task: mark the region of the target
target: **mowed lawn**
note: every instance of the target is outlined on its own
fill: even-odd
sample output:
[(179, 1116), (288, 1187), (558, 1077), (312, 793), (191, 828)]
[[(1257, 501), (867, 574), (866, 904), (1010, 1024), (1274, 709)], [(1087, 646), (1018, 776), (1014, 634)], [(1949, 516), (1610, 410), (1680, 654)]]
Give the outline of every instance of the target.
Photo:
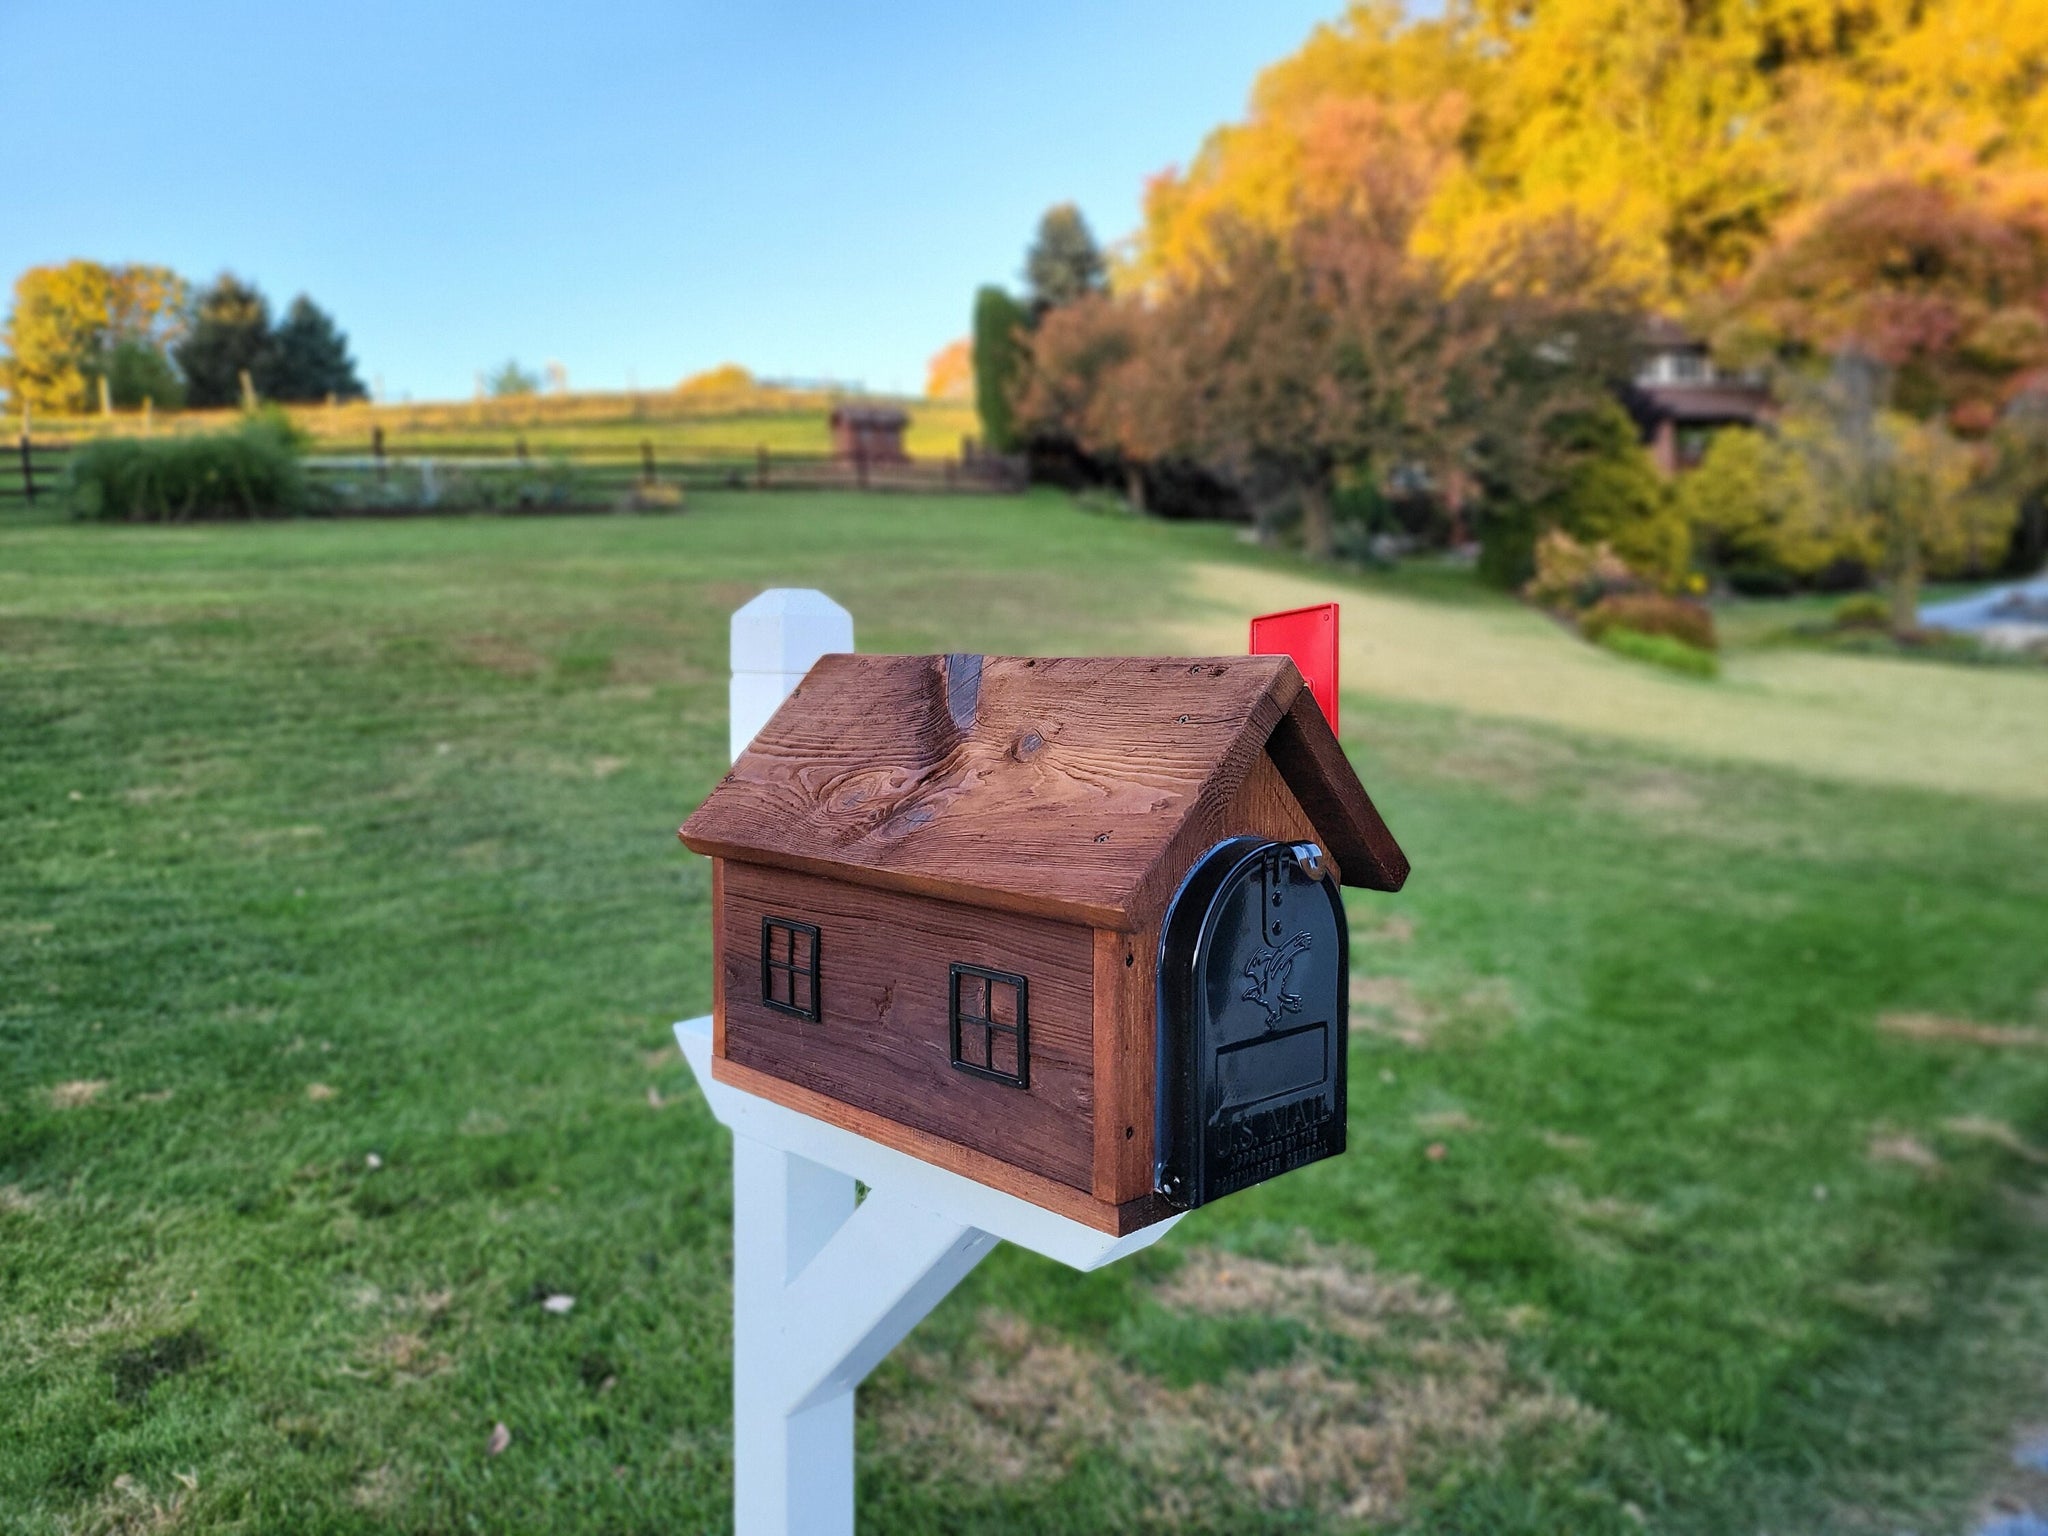
[(1333, 576), (1242, 547), (1230, 532), (1089, 516), (1061, 500), (728, 496), (671, 517), (0, 530), (0, 1531), (715, 1531), (729, 1528), (728, 1150), (671, 1046), (668, 1024), (708, 1006), (707, 872), (672, 832), (723, 767), (727, 614), (766, 584), (819, 585), (852, 609), (863, 649), (1043, 652), (1239, 649), (1247, 613), (1330, 594), (1346, 602), (1345, 742), (1416, 867), (1398, 898), (1355, 894), (1351, 1152), (1193, 1215), (1161, 1247), (1094, 1277), (1000, 1251), (882, 1369), (861, 1398), (861, 1523), (872, 1532), (1878, 1532), (1967, 1530), (1995, 1496), (2039, 1497), (2009, 1460), (2014, 1435), (2048, 1413), (2048, 676), (1784, 651), (1737, 652), (1717, 684), (1666, 676), (1606, 654), (1459, 578)]

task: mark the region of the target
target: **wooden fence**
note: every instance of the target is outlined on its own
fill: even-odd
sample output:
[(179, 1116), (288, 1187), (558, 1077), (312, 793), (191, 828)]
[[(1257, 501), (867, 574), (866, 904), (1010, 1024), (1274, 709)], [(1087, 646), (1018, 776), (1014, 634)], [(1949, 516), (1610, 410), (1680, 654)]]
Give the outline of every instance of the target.
[[(650, 438), (631, 448), (607, 447), (531, 448), (521, 435), (508, 453), (503, 447), (457, 447), (387, 452), (382, 428), (377, 428), (363, 452), (335, 451), (339, 445), (323, 444), (303, 461), (314, 480), (333, 489), (344, 512), (376, 515), (459, 510), (479, 505), (536, 510), (600, 510), (641, 499), (652, 506), (668, 491), (742, 490), (838, 490), (941, 493), (1013, 493), (1025, 489), (1028, 476), (1022, 457), (971, 452), (949, 459), (890, 459), (706, 446), (660, 450)], [(0, 511), (52, 504), (58, 497), (71, 441), (19, 437), (0, 463)], [(548, 492), (520, 501), (521, 486)], [(476, 495), (484, 487), (496, 488), (487, 498)]]
[(24, 433), (7, 447), (4, 462), (0, 462), (0, 511), (55, 500), (62, 479), (65, 457), (70, 447), (69, 443), (48, 440), (34, 441)]

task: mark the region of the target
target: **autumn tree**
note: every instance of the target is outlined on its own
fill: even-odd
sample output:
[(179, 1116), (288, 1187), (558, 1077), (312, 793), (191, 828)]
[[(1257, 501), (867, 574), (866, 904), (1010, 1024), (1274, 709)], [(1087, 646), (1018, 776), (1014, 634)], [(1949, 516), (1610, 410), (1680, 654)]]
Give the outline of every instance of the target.
[(1140, 302), (1095, 292), (1049, 311), (1029, 337), (1028, 362), (1015, 413), (1021, 430), (1033, 437), (1066, 441), (1097, 461), (1121, 466), (1130, 502), (1141, 509), (1145, 504), (1144, 466), (1184, 449), (1179, 391), (1168, 379), (1172, 338)]
[(1107, 286), (1107, 263), (1086, 221), (1076, 204), (1063, 202), (1045, 211), (1026, 257), (1025, 274), (1029, 299), (1035, 315), (1105, 290)]
[(2048, 161), (2048, 9), (2034, 0), (1984, 0), (1942, 5), (1848, 5), (1829, 0), (1546, 0), (1539, 5), (1449, 0), (1433, 14), (1409, 15), (1390, 0), (1364, 0), (1259, 76), (1247, 118), (1212, 132), (1188, 166), (1151, 184), (1134, 265), (1148, 282), (1192, 270), (1216, 218), (1227, 213), (1276, 234), (1322, 213), (1316, 168), (1334, 107), (1370, 103), (1440, 149), (1415, 249), (1468, 277), (1529, 231), (1568, 217), (1598, 228), (1610, 274), (1663, 305), (1695, 297), (1739, 276), (1785, 224), (1851, 184), (1877, 177), (1920, 176), (1947, 165), (2024, 174)]
[(347, 347), (347, 339), (330, 316), (303, 294), (295, 298), (273, 336), (268, 365), (258, 387), (266, 398), (287, 402), (312, 402), (326, 399), (359, 400), (367, 397)]
[(1889, 593), (1893, 631), (1903, 634), (1917, 628), (1920, 592), (1930, 561), (1949, 562), (1971, 554), (1996, 558), (2013, 521), (2013, 504), (2004, 498), (1969, 494), (1984, 460), (1982, 453), (1956, 438), (1943, 420), (1924, 421), (1884, 406), (1893, 389), (1885, 363), (1867, 354), (1847, 350), (1836, 357), (1824, 383), (1802, 390), (1788, 428), (1809, 458), (1817, 481), (1843, 517), (1860, 526), (1874, 550)]
[(949, 343), (931, 357), (928, 364), (925, 394), (928, 399), (946, 401), (967, 401), (972, 399), (973, 385), (972, 343), (968, 337), (961, 337)]
[(242, 401), (245, 375), (252, 387), (260, 385), (272, 363), (275, 343), (269, 304), (258, 288), (225, 271), (196, 299), (190, 331), (173, 352), (187, 383), (189, 403), (200, 408), (230, 406)]
[(1922, 419), (1942, 417), (1964, 435), (1980, 436), (1994, 425), (2015, 381), (2048, 363), (2048, 205), (2013, 191), (1925, 181), (1884, 181), (1850, 192), (1821, 210), (1763, 257), (1735, 295), (1720, 343), (1735, 355), (1762, 356), (1791, 367), (1825, 367), (1829, 359), (1851, 353), (1881, 365), (1889, 396), (1876, 405)]
[[(144, 374), (168, 373), (147, 363), (139, 354), (152, 353), (159, 364), (167, 347), (178, 339), (184, 323), (185, 285), (176, 274), (163, 267), (76, 261), (28, 269), (15, 281), (13, 306), (5, 329), (6, 354), (0, 369), (12, 403), (55, 414), (84, 412), (96, 406), (100, 380), (108, 379), (116, 397), (124, 395), (127, 382)], [(119, 397), (120, 405), (140, 402)]]

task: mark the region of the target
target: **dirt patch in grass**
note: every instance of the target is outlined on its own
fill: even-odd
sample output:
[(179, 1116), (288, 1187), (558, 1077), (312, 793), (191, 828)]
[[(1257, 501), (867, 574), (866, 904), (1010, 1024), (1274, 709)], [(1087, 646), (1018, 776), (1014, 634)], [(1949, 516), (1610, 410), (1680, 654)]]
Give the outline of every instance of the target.
[(2048, 1049), (2048, 1030), (1992, 1024), (1930, 1013), (1900, 1012), (1880, 1015), (1878, 1029), (1886, 1033), (1917, 1041), (1959, 1043), (1997, 1048)]
[[(1220, 1500), (1373, 1524), (1397, 1518), (1412, 1484), (1446, 1463), (1488, 1459), (1512, 1442), (1578, 1440), (1597, 1422), (1586, 1407), (1511, 1370), (1503, 1344), (1477, 1333), (1450, 1298), (1412, 1277), (1380, 1275), (1361, 1253), (1307, 1246), (1288, 1264), (1199, 1248), (1153, 1292), (1158, 1304), (1187, 1315), (1291, 1320), (1325, 1341), (1286, 1362), (1179, 1388), (1004, 1312), (987, 1313), (967, 1349), (952, 1358), (912, 1351), (905, 1363), (910, 1385), (885, 1404), (882, 1415), (884, 1453), (913, 1475), (944, 1481), (1024, 1483), (1054, 1479), (1088, 1456), (1114, 1456), (1146, 1489), (1151, 1524), (1169, 1528), (1214, 1514)], [(1360, 1364), (1346, 1345), (1369, 1345), (1372, 1364)]]
[(531, 679), (542, 675), (548, 668), (547, 659), (540, 653), (519, 642), (503, 636), (491, 634), (474, 634), (457, 638), (452, 648), (457, 658), (467, 665), (514, 679)]
[(31, 1214), (39, 1204), (39, 1197), (24, 1190), (17, 1184), (0, 1185), (0, 1214)]
[(1479, 978), (1457, 991), (1424, 996), (1404, 976), (1354, 973), (1349, 987), (1352, 1029), (1395, 1042), (1413, 1050), (1425, 1050), (1437, 1045), (1485, 1037), (1514, 1020), (1517, 1010), (1509, 987), (1501, 978)]
[(65, 1110), (83, 1107), (94, 1103), (108, 1086), (107, 1080), (73, 1080), (54, 1085), (48, 1092), (52, 1109)]

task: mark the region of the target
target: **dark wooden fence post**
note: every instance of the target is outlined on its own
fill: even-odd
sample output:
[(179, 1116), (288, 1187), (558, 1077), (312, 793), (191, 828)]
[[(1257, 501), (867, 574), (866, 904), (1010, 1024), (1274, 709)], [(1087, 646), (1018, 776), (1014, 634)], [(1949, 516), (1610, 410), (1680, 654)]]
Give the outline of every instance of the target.
[(36, 491), (31, 450), (31, 438), (25, 430), (19, 438), (20, 461), (25, 495), (29, 505), (33, 506), (36, 499)]
[(386, 463), (384, 431), (381, 424), (373, 424), (372, 449), (377, 477), (380, 484), (384, 482), (386, 475)]
[(859, 489), (866, 490), (869, 485), (869, 459), (865, 437), (856, 437), (854, 453), (857, 485)]
[(650, 440), (644, 439), (640, 443), (641, 463), (641, 477), (643, 486), (650, 486), (655, 482), (656, 472), (654, 449)]

